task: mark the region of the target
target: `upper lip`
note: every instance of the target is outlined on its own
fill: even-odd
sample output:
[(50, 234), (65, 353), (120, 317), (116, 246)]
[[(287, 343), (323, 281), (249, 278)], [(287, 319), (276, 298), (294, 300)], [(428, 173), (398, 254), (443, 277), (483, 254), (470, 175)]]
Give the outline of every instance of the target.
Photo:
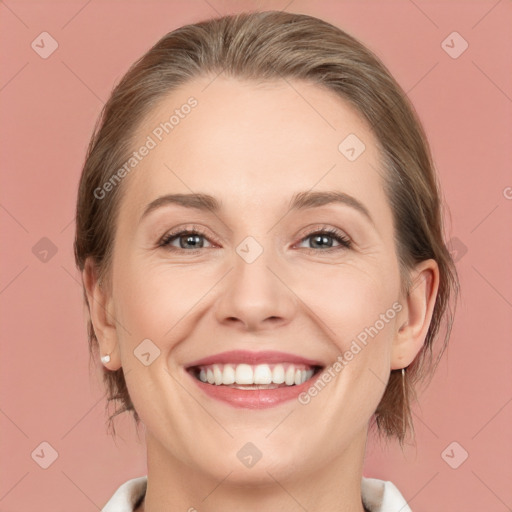
[(278, 351), (258, 351), (258, 352), (242, 350), (233, 350), (219, 353), (199, 359), (187, 364), (185, 368), (191, 368), (197, 366), (202, 366), (211, 365), (216, 363), (221, 364), (239, 364), (243, 363), (252, 365), (259, 364), (265, 364), (282, 363), (286, 362), (311, 366), (318, 366), (323, 367), (322, 363), (316, 360), (305, 358), (295, 354)]

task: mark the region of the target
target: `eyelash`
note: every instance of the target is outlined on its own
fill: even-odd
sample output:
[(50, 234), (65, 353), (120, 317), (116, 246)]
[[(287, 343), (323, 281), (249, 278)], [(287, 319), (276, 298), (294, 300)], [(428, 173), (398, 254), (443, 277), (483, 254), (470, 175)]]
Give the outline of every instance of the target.
[[(300, 243), (314, 235), (327, 235), (333, 238), (341, 244), (337, 247), (331, 247), (326, 249), (304, 248), (306, 251), (319, 252), (330, 252), (345, 249), (352, 249), (352, 242), (349, 238), (336, 228), (324, 227), (319, 227), (317, 226), (314, 231), (311, 231), (301, 238)], [(208, 238), (207, 234), (198, 226), (192, 226), (192, 229), (187, 229), (166, 234), (161, 240), (158, 245), (172, 251), (181, 251), (194, 254), (202, 250), (202, 248), (188, 250), (170, 246), (170, 244), (173, 240), (185, 235), (199, 235)]]

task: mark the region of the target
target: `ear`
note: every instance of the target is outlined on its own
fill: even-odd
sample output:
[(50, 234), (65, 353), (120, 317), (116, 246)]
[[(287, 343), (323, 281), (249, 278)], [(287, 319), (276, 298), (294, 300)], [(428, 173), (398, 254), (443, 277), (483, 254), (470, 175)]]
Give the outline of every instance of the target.
[(113, 301), (111, 293), (105, 283), (99, 284), (98, 278), (97, 268), (91, 258), (87, 258), (82, 274), (82, 278), (88, 300), (90, 316), (98, 342), (101, 356), (110, 354), (110, 361), (104, 365), (110, 370), (116, 370), (121, 367), (120, 357), (117, 339), (115, 320), (113, 313)]
[(439, 269), (436, 260), (430, 259), (421, 262), (416, 266), (411, 276), (411, 286), (407, 297), (401, 302), (404, 306), (399, 322), (400, 328), (396, 334), (393, 343), (391, 359), (391, 369), (399, 369), (407, 367), (414, 359), (423, 346), (430, 325), (439, 287)]

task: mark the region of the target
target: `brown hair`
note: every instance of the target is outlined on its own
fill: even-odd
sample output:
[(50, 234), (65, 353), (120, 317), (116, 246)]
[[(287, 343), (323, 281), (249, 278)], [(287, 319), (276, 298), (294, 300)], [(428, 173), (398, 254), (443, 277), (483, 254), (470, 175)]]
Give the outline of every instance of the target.
[[(89, 145), (78, 190), (74, 249), (77, 266), (83, 271), (87, 257), (92, 258), (100, 278), (107, 284), (117, 215), (122, 187), (118, 186), (100, 200), (94, 194), (129, 157), (136, 130), (158, 101), (182, 84), (200, 76), (220, 74), (258, 81), (285, 79), (304, 80), (326, 88), (349, 102), (364, 116), (378, 141), (384, 174), (385, 191), (393, 211), (396, 250), (400, 264), (402, 289), (406, 294), (411, 285), (407, 272), (417, 263), (432, 258), (438, 263), (440, 282), (432, 318), (424, 345), (416, 358), (407, 368), (404, 394), (401, 370), (393, 370), (381, 401), (373, 417), (379, 432), (403, 441), (407, 429), (412, 427), (409, 395), (414, 394), (415, 384), (432, 374), (448, 342), (455, 309), (450, 308), (450, 297), (458, 296), (459, 284), (456, 269), (443, 237), (441, 194), (425, 134), (413, 107), (404, 92), (377, 56), (350, 35), (325, 21), (306, 15), (275, 11), (245, 12), (180, 27), (164, 36), (132, 66), (114, 89), (99, 118)], [(129, 396), (122, 368), (113, 372), (103, 368), (103, 377), (108, 391), (107, 408), (110, 401), (119, 402), (121, 407), (108, 419), (111, 426), (113, 417), (125, 411), (132, 411), (137, 425), (140, 420)], [(433, 358), (433, 345), (444, 317), (447, 321), (447, 329), (437, 357)], [(88, 328), (90, 357), (97, 361), (98, 343), (89, 317)]]

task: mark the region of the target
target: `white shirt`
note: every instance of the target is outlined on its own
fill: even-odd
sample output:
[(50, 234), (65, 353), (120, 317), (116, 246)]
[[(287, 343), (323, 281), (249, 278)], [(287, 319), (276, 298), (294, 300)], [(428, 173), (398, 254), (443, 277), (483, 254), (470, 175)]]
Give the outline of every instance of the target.
[[(362, 500), (366, 508), (372, 512), (412, 512), (406, 501), (392, 482), (371, 478), (363, 477), (361, 485)], [(133, 512), (135, 506), (141, 497), (145, 495), (147, 484), (147, 475), (140, 477), (131, 479), (121, 485), (100, 512)]]

